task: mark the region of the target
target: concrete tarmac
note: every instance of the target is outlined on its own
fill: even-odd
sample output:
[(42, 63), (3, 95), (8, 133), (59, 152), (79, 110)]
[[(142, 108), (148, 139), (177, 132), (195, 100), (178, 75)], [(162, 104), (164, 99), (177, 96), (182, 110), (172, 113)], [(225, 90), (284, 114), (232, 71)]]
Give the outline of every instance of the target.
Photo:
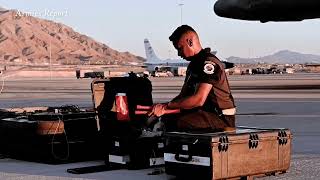
[[(236, 101), (237, 109), (237, 125), (246, 126), (254, 126), (266, 128), (282, 127), (291, 129), (293, 133), (293, 151), (291, 167), (288, 173), (274, 177), (268, 177), (263, 179), (319, 179), (320, 155), (320, 107), (320, 74), (297, 74), (287, 75), (274, 75), (230, 76), (229, 80), (234, 97)], [(52, 80), (40, 78), (36, 79), (8, 79), (4, 82), (4, 86), (0, 98), (0, 108), (13, 108), (29, 106), (59, 106), (69, 104), (76, 104), (82, 107), (93, 107), (90, 87), (91, 79), (61, 79), (53, 78)], [(110, 172), (104, 172), (78, 176), (67, 174), (64, 169), (71, 167), (80, 167), (88, 164), (95, 164), (100, 162), (75, 163), (53, 166), (8, 159), (0, 159), (0, 179), (85, 179), (169, 179), (173, 178), (164, 174), (156, 176), (150, 176), (146, 175), (153, 169), (134, 171), (122, 170)], [(153, 94), (154, 102), (166, 102), (178, 94), (183, 82), (183, 78), (151, 78), (153, 86)], [(0, 91), (2, 83), (0, 80)]]

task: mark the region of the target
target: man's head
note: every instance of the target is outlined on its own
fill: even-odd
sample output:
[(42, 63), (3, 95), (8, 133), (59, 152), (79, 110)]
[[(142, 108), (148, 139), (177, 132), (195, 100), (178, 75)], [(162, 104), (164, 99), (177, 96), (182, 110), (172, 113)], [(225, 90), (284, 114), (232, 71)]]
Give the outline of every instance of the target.
[(183, 26), (179, 26), (172, 34), (169, 38), (170, 42), (171, 40), (174, 46), (177, 50), (178, 51), (178, 55), (187, 60), (200, 52), (202, 48), (200, 43), (199, 38), (195, 30), (191, 27), (187, 25), (181, 25)]

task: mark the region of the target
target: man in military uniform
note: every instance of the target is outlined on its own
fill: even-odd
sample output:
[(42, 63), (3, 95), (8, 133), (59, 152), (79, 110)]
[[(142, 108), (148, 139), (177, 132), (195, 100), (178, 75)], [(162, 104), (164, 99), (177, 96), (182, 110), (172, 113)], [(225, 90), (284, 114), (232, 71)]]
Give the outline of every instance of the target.
[(222, 62), (214, 55), (210, 53), (210, 48), (203, 49), (196, 31), (191, 27), (187, 25), (182, 25), (175, 30), (169, 38), (178, 52), (178, 55), (191, 63), (188, 66), (185, 80), (182, 88), (180, 94), (168, 103), (164, 104), (158, 104), (154, 105), (151, 114), (158, 116), (164, 115), (168, 109), (180, 109), (180, 113), (167, 115), (163, 116), (165, 127), (168, 131), (179, 130), (208, 130), (221, 131), (226, 129), (235, 127), (235, 115), (236, 111), (233, 97), (230, 91), (229, 85)]

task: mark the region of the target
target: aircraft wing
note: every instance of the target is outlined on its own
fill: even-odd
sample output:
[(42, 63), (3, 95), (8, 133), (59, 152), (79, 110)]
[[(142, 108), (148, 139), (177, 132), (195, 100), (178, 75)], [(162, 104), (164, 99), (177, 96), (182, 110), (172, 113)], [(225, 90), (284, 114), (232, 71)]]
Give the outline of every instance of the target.
[(275, 21), (301, 21), (305, 19), (309, 19), (320, 18), (320, 0), (218, 0), (214, 5), (214, 12), (219, 16), (229, 18), (245, 20), (250, 20), (254, 21), (257, 20), (262, 22)]
[(224, 65), (224, 69), (229, 69), (234, 67), (234, 63), (229, 62), (225, 61), (221, 61)]

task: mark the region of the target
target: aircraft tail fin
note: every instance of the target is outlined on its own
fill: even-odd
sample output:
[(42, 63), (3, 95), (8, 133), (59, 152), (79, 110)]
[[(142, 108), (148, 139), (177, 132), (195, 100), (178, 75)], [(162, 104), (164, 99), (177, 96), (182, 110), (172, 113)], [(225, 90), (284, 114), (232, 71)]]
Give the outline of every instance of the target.
[(144, 43), (146, 55), (147, 62), (159, 62), (160, 60), (156, 55), (148, 39), (144, 39)]

